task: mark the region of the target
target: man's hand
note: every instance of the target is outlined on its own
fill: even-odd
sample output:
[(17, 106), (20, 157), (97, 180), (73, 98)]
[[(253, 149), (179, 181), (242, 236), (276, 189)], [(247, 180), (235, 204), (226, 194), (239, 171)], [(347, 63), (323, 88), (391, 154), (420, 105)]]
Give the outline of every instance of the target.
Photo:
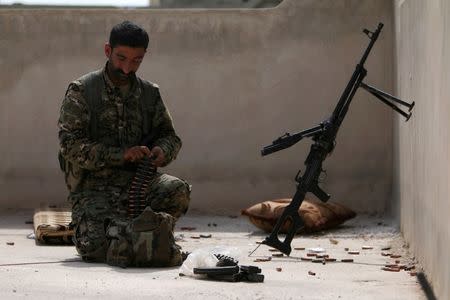
[(165, 155), (163, 151), (159, 146), (156, 146), (152, 148), (151, 153), (152, 156), (154, 161), (154, 165), (157, 167), (161, 167), (164, 164), (165, 160)]
[(146, 156), (150, 156), (152, 154), (148, 148), (149, 147), (143, 146), (135, 146), (130, 148), (126, 149), (123, 156), (125, 161), (130, 162), (135, 162), (140, 160)]

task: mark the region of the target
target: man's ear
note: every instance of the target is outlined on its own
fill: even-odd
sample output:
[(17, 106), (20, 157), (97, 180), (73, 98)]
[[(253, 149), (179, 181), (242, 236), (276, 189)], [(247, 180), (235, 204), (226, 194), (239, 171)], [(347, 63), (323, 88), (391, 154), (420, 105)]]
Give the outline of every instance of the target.
[(110, 44), (109, 43), (105, 43), (104, 50), (105, 54), (107, 58), (111, 58), (110, 57), (112, 53), (112, 48)]

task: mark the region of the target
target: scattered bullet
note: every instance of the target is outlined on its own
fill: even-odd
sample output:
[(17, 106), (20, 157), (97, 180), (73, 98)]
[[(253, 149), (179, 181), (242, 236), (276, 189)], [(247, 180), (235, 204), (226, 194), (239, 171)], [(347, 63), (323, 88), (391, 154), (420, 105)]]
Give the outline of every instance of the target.
[(351, 259), (341, 259), (341, 262), (352, 262), (355, 260)]
[(350, 249), (346, 247), (346, 248), (343, 249), (346, 251), (348, 251)]
[(191, 227), (188, 226), (184, 227), (179, 228), (184, 231), (191, 231), (196, 230), (196, 227)]
[(198, 236), (192, 236), (189, 238), (194, 239), (199, 239), (202, 237)]
[(389, 250), (392, 248), (389, 246), (385, 247), (384, 247), (380, 250), (385, 251)]
[(200, 234), (200, 238), (210, 238), (213, 236), (211, 234), (207, 234), (207, 235)]
[(14, 242), (7, 242), (6, 244), (10, 246), (13, 246), (14, 244)]
[(312, 276), (315, 276), (317, 274), (315, 272), (309, 271), (308, 270), (308, 274)]
[(359, 255), (360, 254), (359, 251), (348, 251), (348, 254), (355, 255)]
[(320, 263), (324, 262), (324, 259), (312, 259), (312, 262), (315, 263)]
[(317, 258), (324, 259), (322, 258), (327, 258), (330, 256), (327, 254), (317, 254), (316, 257)]
[(270, 257), (266, 257), (268, 258), (258, 258), (253, 261), (255, 262), (264, 262), (271, 261), (272, 258)]
[(400, 258), (401, 256), (402, 255), (391, 254), (390, 257), (393, 258)]
[(382, 270), (392, 272), (399, 272), (400, 270), (400, 268), (388, 267), (383, 267)]
[(362, 246), (362, 249), (365, 250), (370, 250), (374, 248), (371, 246)]
[(272, 256), (275, 257), (282, 257), (285, 255), (282, 253), (273, 253)]
[(305, 250), (305, 247), (295, 247), (294, 250)]
[(391, 254), (390, 253), (382, 252), (381, 255), (384, 256), (390, 256)]
[(307, 253), (306, 255), (309, 257), (315, 257), (318, 255), (315, 253)]
[(301, 257), (301, 260), (304, 261), (312, 261), (312, 258), (308, 257)]
[(282, 270), (282, 268), (281, 267), (277, 267), (276, 270), (276, 271), (281, 272)]
[(325, 258), (325, 261), (328, 262), (334, 262), (337, 260), (334, 258), (330, 258), (329, 257)]

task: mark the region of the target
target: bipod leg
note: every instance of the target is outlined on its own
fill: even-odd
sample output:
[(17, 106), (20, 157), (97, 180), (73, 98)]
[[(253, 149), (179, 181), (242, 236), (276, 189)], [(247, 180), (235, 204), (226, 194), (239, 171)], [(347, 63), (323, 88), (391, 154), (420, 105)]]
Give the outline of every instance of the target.
[[(415, 104), (415, 103), (410, 104), (395, 97), (381, 91), (362, 82), (360, 84), (361, 88), (362, 87), (366, 90), (371, 94), (388, 106), (403, 116), (408, 121), (413, 113), (411, 111)], [(400, 104), (408, 107), (409, 111), (409, 113), (407, 113), (391, 102), (387, 99), (389, 99)]]

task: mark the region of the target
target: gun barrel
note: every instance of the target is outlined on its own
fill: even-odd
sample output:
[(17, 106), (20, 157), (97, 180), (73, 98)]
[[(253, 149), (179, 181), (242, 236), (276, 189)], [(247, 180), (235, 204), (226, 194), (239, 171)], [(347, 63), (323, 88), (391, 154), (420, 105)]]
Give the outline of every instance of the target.
[(383, 23), (379, 23), (377, 28), (374, 32), (369, 35), (370, 41), (360, 61), (357, 65), (353, 74), (351, 78), (343, 92), (334, 110), (331, 118), (332, 122), (339, 127), (345, 116), (352, 100), (352, 99), (364, 77), (366, 76), (366, 71), (364, 68), (364, 64), (372, 48), (377, 40), (380, 33), (383, 27)]
[(287, 148), (295, 144), (304, 138), (316, 135), (323, 132), (324, 128), (322, 124), (291, 135), (287, 133), (286, 135), (281, 137), (274, 141), (271, 145), (263, 147), (263, 150), (261, 150), (261, 155), (264, 156)]
[(282, 143), (273, 143), (272, 145), (266, 146), (261, 150), (261, 155), (264, 156), (265, 156), (292, 146), (296, 142), (286, 142)]

